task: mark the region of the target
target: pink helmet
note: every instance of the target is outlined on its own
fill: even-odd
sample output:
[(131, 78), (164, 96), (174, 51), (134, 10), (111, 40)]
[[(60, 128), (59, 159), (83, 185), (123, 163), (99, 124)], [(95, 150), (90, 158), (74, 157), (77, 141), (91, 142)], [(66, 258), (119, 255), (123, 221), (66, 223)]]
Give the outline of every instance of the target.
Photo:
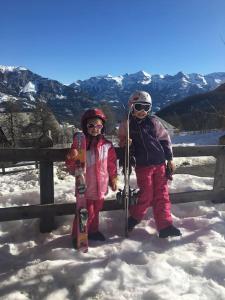
[(150, 94), (144, 91), (134, 91), (136, 92), (132, 93), (129, 99), (128, 104), (130, 106), (135, 103), (147, 103), (151, 105), (152, 104), (152, 100)]
[[(94, 109), (88, 109), (83, 115), (81, 119), (81, 125), (82, 129), (86, 136), (87, 132), (87, 123), (88, 119), (96, 118), (100, 118), (103, 122), (103, 126), (106, 120), (106, 116), (105, 115), (101, 109), (96, 108)], [(104, 130), (104, 126), (102, 130), (102, 133)]]

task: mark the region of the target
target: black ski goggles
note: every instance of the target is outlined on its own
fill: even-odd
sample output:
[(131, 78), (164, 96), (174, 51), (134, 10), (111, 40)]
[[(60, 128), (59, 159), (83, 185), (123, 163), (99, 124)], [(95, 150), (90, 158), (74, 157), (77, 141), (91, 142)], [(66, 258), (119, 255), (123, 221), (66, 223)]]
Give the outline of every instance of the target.
[(133, 106), (136, 111), (138, 111), (145, 110), (143, 111), (148, 112), (151, 108), (151, 104), (145, 103), (135, 103)]

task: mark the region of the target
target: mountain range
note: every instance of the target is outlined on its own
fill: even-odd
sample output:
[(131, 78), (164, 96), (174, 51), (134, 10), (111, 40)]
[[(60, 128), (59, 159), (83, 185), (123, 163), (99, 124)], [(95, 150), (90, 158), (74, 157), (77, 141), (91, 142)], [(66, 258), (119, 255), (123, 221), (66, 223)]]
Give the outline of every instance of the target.
[(153, 101), (153, 110), (157, 111), (166, 106), (172, 103), (180, 100), (188, 96), (207, 92), (214, 89), (221, 84), (225, 82), (225, 72), (217, 72), (205, 75), (197, 74), (198, 73), (186, 74), (180, 71), (175, 75), (151, 75), (144, 71), (140, 71), (133, 74), (126, 74), (122, 76), (114, 77), (110, 75), (92, 77), (89, 79), (83, 81), (79, 80), (70, 85), (76, 89), (76, 90), (86, 92), (95, 100), (104, 99), (111, 102), (116, 107), (118, 102), (126, 104), (131, 93), (135, 90), (145, 90), (151, 94)]
[(144, 90), (151, 93), (153, 101), (153, 110), (156, 112), (172, 103), (179, 101), (186, 97), (211, 91), (220, 85), (225, 82), (225, 72), (217, 72), (205, 75), (195, 73), (187, 74), (180, 72), (175, 75), (151, 75), (144, 71), (140, 71), (133, 74), (127, 74), (114, 77), (110, 75), (92, 77), (86, 80), (78, 80), (69, 85), (64, 85), (58, 81), (45, 78), (25, 68), (21, 67), (0, 66), (0, 111), (4, 111), (6, 106), (7, 101), (12, 100), (20, 104), (22, 110), (28, 111), (33, 109), (37, 101), (45, 101), (61, 122), (66, 121), (72, 122), (80, 119), (80, 115), (84, 109), (99, 105), (105, 102), (109, 103), (116, 114), (117, 118), (120, 118), (122, 106), (125, 106), (130, 95), (135, 89)]

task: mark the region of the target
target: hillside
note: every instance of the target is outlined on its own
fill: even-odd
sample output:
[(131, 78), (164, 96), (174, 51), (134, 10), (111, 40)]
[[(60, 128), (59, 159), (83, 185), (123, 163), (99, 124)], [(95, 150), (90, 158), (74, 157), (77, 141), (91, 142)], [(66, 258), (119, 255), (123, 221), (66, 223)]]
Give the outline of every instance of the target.
[(199, 130), (219, 128), (225, 128), (225, 84), (223, 84), (214, 90), (206, 93), (201, 94), (188, 97), (184, 99), (178, 103), (174, 103), (160, 110), (157, 114), (159, 117), (165, 119), (166, 121), (183, 130)]

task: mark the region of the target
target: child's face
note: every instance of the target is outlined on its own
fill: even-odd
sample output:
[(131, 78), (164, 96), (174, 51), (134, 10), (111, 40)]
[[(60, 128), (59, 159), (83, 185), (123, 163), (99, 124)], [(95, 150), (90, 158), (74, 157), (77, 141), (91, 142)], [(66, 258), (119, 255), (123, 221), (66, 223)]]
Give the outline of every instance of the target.
[(134, 116), (139, 119), (144, 119), (148, 114), (151, 108), (151, 106), (149, 104), (145, 103), (137, 103), (133, 105), (133, 110), (132, 112), (133, 116)]
[(97, 136), (102, 133), (101, 132), (103, 127), (103, 123), (101, 119), (97, 118), (92, 118), (94, 119), (89, 119), (87, 122), (87, 130), (88, 134), (90, 134), (92, 136)]

